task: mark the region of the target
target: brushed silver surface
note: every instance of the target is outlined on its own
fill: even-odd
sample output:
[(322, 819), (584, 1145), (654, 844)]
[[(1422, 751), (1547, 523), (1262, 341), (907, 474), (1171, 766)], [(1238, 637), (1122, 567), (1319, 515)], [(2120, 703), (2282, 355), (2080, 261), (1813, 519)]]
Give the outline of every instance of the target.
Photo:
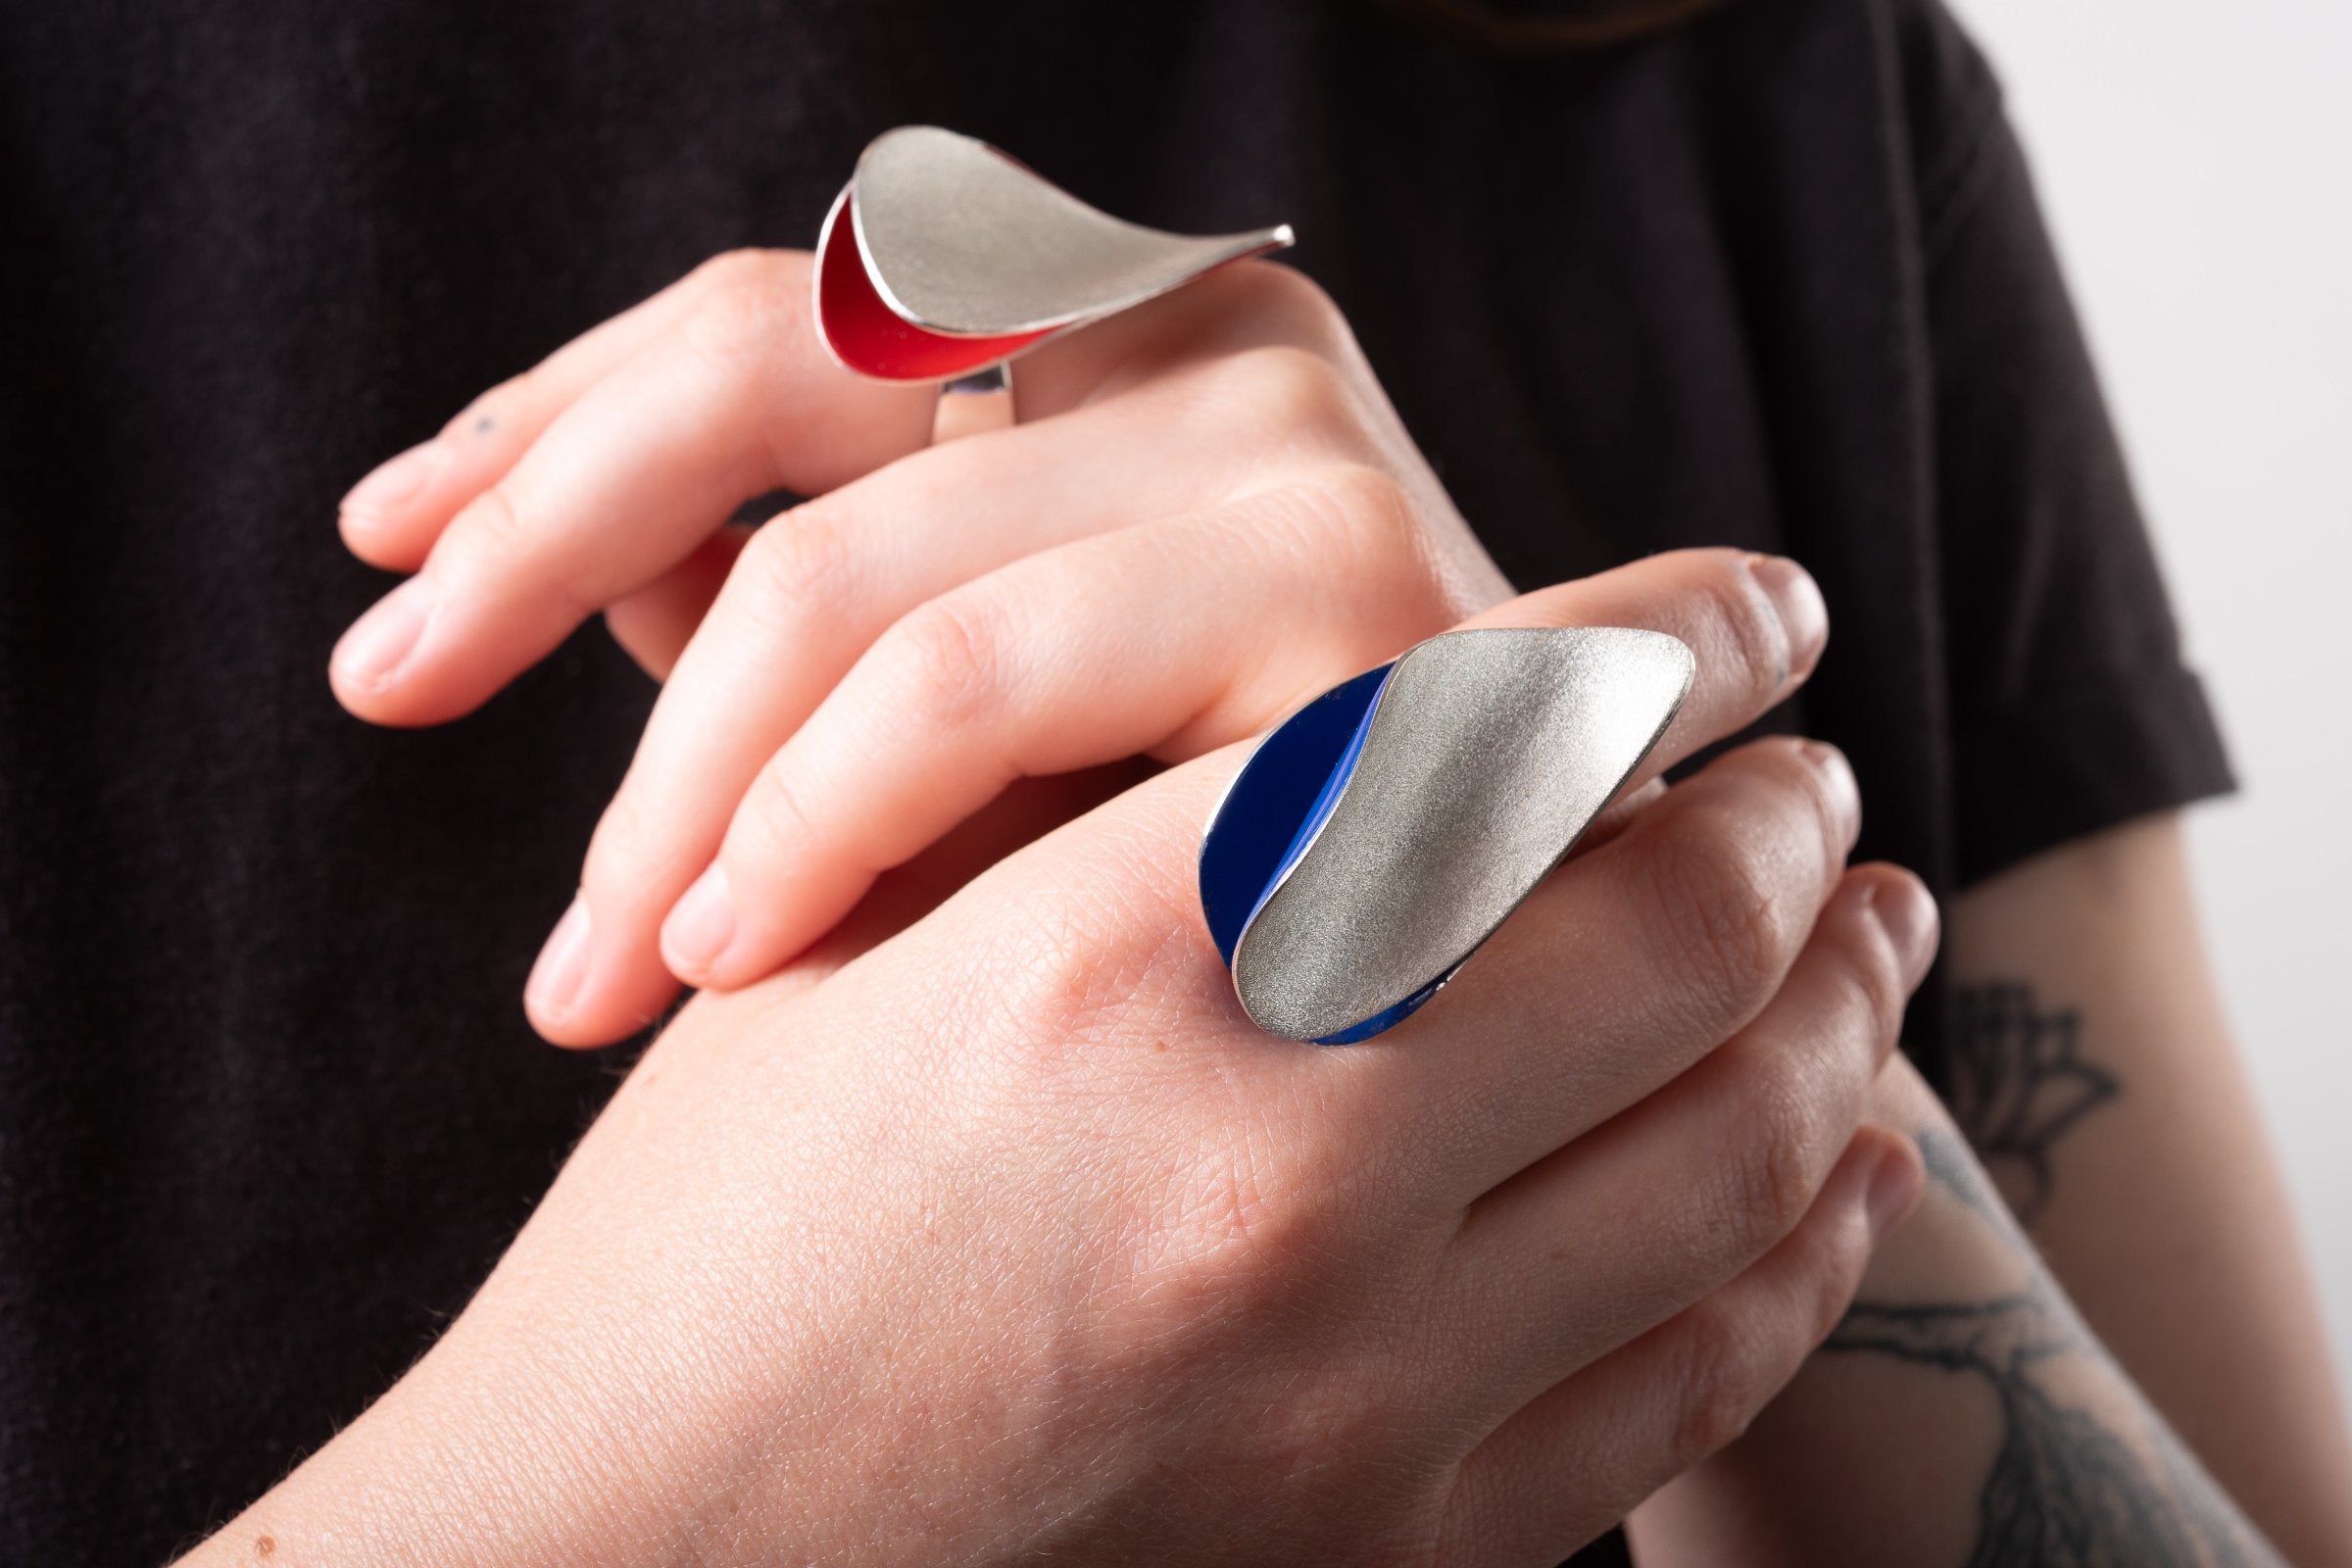
[(868, 146), (856, 169), (851, 214), (858, 246), (876, 288), (898, 316), (934, 332), (975, 336), (1014, 335), (1110, 315), (1175, 288), (1215, 265), (1292, 244), (1289, 225), (1216, 236), (1181, 236), (1127, 222), (1089, 207), (987, 143), (935, 126), (905, 126), (886, 132)]
[(1463, 963), (1561, 858), (1657, 741), (1687, 693), (1694, 668), (1690, 650), (1670, 635), (1624, 628), (1499, 628), (1448, 633), (1419, 644), (1401, 659), (1373, 715), (1359, 762), (1318, 836), (1252, 918), (1234, 951), (1234, 980), (1246, 1009), (1268, 1032), (1305, 1041), (1340, 1033), (1385, 1009)]

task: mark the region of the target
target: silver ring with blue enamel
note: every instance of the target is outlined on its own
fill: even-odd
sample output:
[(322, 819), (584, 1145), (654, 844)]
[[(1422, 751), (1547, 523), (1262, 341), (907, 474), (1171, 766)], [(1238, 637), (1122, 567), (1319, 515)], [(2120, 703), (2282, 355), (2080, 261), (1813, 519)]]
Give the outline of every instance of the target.
[(1695, 663), (1688, 646), (1666, 634), (1624, 627), (1472, 629), (1442, 634), (1312, 700), (1261, 740), (1226, 792), (1204, 832), (1199, 878), (1204, 920), (1249, 1016), (1271, 1035), (1331, 1046), (1364, 1041), (1396, 1025), (1430, 1001), (1570, 851), (1660, 740), (1689, 691)]

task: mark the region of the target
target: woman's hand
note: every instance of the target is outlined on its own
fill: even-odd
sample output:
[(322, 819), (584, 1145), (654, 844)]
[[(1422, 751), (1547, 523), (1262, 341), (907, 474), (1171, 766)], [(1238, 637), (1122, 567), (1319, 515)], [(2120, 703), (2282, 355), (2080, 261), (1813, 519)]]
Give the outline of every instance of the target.
[[(1845, 762), (1829, 747), (1776, 738), (1738, 749), (1644, 804), (1546, 881), (1440, 999), (1387, 1036), (1336, 1050), (1274, 1041), (1250, 1026), (1200, 921), (1194, 876), (1200, 821), (1241, 760), (1233, 749), (1160, 774), (993, 866), (911, 926), (828, 974), (798, 970), (687, 1007), (622, 1087), (476, 1300), (402, 1385), (207, 1549), (235, 1562), (269, 1536), (277, 1560), (473, 1563), (1225, 1561), (1548, 1565), (1742, 1427), (1839, 1314), (1877, 1235), (1918, 1193), (1909, 1144), (1856, 1123), (1935, 940), (1935, 910), (1915, 879), (1886, 866), (1844, 869), (1860, 808)], [(1701, 650), (1696, 686), (1650, 770), (1739, 728), (1778, 699), (1821, 628), (1747, 585), (1735, 557), (1645, 565), (1514, 601), (1490, 623), (1567, 624), (1637, 610)]]
[[(479, 400), (435, 439), (371, 474), (345, 503), (344, 537), (365, 560), (416, 574), (348, 632), (331, 665), (336, 692), (354, 712), (381, 723), (435, 723), (469, 710), (602, 609), (623, 642), (667, 682), (632, 768), (590, 844), (577, 900), (536, 968), (527, 1003), (541, 1032), (567, 1045), (602, 1044), (643, 1027), (684, 981), (726, 989), (764, 975), (840, 919), (882, 870), (906, 861), (1013, 781), (1138, 756), (1178, 761), (1259, 730), (1306, 698), (1509, 593), (1402, 429), (1332, 304), (1295, 270), (1256, 262), (1230, 267), (1166, 299), (1052, 344), (1018, 363), (1019, 425), (930, 446), (935, 393), (863, 381), (830, 364), (811, 335), (808, 255), (776, 251), (726, 256)], [(744, 539), (721, 524), (744, 498), (782, 488), (816, 497)]]

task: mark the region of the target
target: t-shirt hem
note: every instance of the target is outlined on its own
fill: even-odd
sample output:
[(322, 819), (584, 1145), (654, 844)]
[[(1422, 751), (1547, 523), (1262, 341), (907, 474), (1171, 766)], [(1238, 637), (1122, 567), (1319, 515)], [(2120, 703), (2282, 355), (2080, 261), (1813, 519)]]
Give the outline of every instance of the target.
[(1965, 888), (2049, 849), (2138, 817), (2233, 792), (2237, 786), (2210, 702), (2196, 673), (2176, 665), (2079, 690), (2028, 709), (1977, 717), (1956, 727), (1957, 836), (1956, 886)]

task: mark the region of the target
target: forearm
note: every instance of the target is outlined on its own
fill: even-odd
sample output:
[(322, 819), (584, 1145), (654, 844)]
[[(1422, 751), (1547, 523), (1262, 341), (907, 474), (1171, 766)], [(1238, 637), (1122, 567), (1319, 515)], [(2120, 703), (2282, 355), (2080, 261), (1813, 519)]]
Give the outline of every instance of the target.
[(2280, 1561), (2081, 1320), (1966, 1149), (1955, 1126), (1913, 1072), (1898, 1066), (1886, 1076), (1885, 1118), (1917, 1138), (1932, 1176), (1915, 1215), (1881, 1248), (1853, 1310), (1742, 1442), (1659, 1494), (1634, 1517), (1635, 1541), (1644, 1564), (1797, 1563), (1979, 1564), (2015, 1563), (2272, 1564)]
[(2318, 1306), (2284, 1192), (2203, 958), (2177, 820), (2162, 816), (2103, 833), (2039, 858), (1953, 901), (1944, 955), (1956, 1002), (1947, 1092), (1955, 1119), (2083, 1319), (2209, 1471), (2290, 1559), (2309, 1568), (2352, 1563), (2352, 1467)]
[(186, 1557), (180, 1568), (410, 1568), (429, 1564), (537, 1568), (669, 1560), (670, 1554), (651, 1512), (633, 1505), (651, 1487), (612, 1485), (601, 1470), (620, 1445), (550, 1443), (540, 1434), (564, 1430), (557, 1419), (532, 1424), (564, 1398), (558, 1389), (533, 1396), (517, 1379), (497, 1376), (495, 1348), (467, 1343), (470, 1327), (462, 1323), (418, 1366), (361, 1418)]

